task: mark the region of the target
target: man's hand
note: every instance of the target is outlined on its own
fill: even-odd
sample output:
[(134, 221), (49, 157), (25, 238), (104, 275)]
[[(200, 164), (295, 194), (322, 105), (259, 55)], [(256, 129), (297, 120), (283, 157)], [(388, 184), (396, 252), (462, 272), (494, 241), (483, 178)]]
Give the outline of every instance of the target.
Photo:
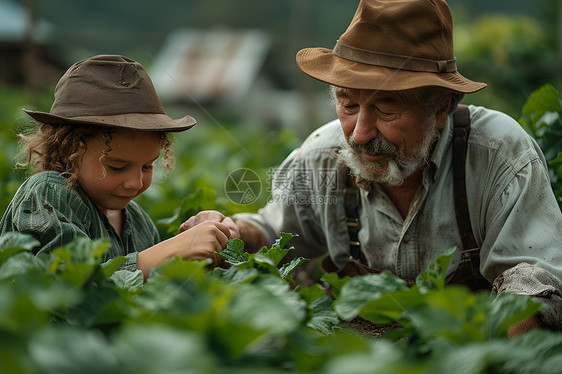
[(217, 211), (213, 210), (209, 210), (205, 211), (201, 211), (196, 215), (191, 217), (180, 225), (179, 230), (179, 234), (189, 229), (194, 227), (199, 224), (206, 221), (213, 221), (222, 223), (226, 225), (230, 230), (230, 238), (241, 238), (240, 231), (239, 227), (236, 224), (230, 217), (226, 217), (221, 213)]
[(526, 333), (532, 330), (543, 327), (542, 321), (535, 315), (525, 320), (510, 327), (508, 331), (508, 336), (511, 338), (517, 335), (521, 334)]

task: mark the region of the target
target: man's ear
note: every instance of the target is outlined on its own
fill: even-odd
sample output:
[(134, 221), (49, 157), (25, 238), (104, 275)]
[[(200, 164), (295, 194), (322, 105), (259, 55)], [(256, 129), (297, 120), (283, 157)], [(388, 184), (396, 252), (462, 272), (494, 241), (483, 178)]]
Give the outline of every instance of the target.
[(443, 101), (442, 105), (436, 112), (436, 130), (440, 130), (445, 126), (447, 122), (448, 114), (451, 103), (452, 98), (452, 94), (448, 94), (447, 99)]

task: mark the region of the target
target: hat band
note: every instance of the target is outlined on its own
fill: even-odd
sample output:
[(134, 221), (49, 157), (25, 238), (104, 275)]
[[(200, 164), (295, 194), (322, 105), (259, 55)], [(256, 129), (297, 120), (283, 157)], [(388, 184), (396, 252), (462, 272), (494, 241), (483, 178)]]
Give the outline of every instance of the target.
[(333, 50), (334, 54), (342, 58), (356, 62), (372, 65), (407, 70), (422, 72), (439, 73), (449, 73), (457, 71), (456, 58), (449, 60), (432, 60), (413, 57), (373, 52), (371, 51), (357, 48), (343, 44), (337, 41), (336, 45)]

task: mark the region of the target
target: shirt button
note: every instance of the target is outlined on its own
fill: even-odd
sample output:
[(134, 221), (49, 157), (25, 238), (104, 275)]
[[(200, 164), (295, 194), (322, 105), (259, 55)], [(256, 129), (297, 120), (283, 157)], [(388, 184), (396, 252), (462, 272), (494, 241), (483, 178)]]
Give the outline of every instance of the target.
[(404, 243), (408, 243), (410, 240), (410, 235), (408, 234), (403, 237), (403, 241)]

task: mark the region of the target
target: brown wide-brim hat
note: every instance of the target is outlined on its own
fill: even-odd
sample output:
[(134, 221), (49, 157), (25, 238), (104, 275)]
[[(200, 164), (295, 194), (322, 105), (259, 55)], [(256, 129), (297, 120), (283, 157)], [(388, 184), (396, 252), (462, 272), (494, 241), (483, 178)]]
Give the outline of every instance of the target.
[(428, 86), (439, 86), (463, 93), (472, 93), (485, 88), (486, 84), (469, 80), (458, 72), (453, 47), (453, 23), (450, 10), (445, 0), (361, 0), (357, 10), (348, 28), (341, 36), (332, 50), (324, 48), (307, 48), (298, 52), (296, 58), (298, 66), (303, 72), (316, 79), (335, 86), (349, 88), (396, 91)]
[(99, 55), (74, 63), (61, 78), (56, 86), (54, 94), (55, 100), (49, 113), (24, 109), (24, 111), (36, 120), (46, 124), (97, 125), (146, 131), (155, 131), (174, 132), (186, 130), (194, 126), (197, 122), (189, 115), (175, 121), (167, 116), (157, 95), (152, 82), (144, 68), (137, 62), (127, 57), (116, 55)]

